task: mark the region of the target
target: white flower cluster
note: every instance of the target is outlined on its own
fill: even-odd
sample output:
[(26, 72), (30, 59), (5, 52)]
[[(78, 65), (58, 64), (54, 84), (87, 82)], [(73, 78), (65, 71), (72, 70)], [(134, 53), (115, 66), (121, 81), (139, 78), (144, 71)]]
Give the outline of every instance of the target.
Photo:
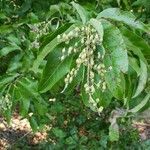
[[(75, 53), (79, 54), (76, 60), (76, 67), (71, 70), (67, 75), (65, 79), (65, 85), (66, 83), (66, 88), (70, 82), (71, 83), (73, 79), (77, 74), (81, 65), (82, 65), (86, 66), (87, 70), (87, 80), (84, 86), (85, 90), (85, 91), (89, 96), (89, 102), (91, 105), (91, 109), (95, 110), (100, 113), (103, 109), (103, 107), (98, 107), (99, 99), (94, 100), (93, 97), (94, 91), (95, 93), (96, 88), (101, 88), (102, 92), (106, 91), (107, 86), (104, 78), (106, 71), (104, 63), (103, 64), (104, 55), (99, 52), (97, 52), (97, 46), (102, 44), (102, 40), (100, 36), (97, 32), (91, 25), (87, 25), (80, 28), (77, 27), (73, 30), (68, 33), (65, 33), (57, 37), (59, 42), (65, 42), (65, 44), (70, 45), (72, 45), (69, 47), (65, 46), (62, 50), (62, 54), (61, 61), (62, 61), (68, 56), (74, 53)], [(96, 72), (98, 74), (100, 78), (98, 82), (99, 83), (95, 83), (95, 76)]]
[(31, 47), (34, 48), (39, 48), (40, 47), (39, 38), (44, 35), (45, 35), (49, 32), (49, 28), (51, 25), (51, 19), (50, 21), (46, 21), (48, 22), (44, 21), (37, 24), (31, 25), (29, 25), (29, 26), (31, 30), (31, 32), (36, 33), (36, 35), (35, 40), (31, 43)]
[(10, 95), (6, 94), (6, 95), (1, 97), (0, 102), (0, 108), (2, 111), (6, 111), (7, 109), (11, 109), (12, 105), (12, 103), (10, 99)]

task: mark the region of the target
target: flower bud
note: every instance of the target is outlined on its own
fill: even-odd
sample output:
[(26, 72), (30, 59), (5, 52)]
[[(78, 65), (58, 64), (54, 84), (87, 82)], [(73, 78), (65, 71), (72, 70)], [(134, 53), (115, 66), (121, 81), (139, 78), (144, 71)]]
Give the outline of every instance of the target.
[(70, 84), (72, 82), (73, 78), (74, 77), (70, 77), (69, 82)]
[(70, 31), (68, 34), (69, 37), (72, 37), (74, 33), (72, 32), (74, 31)]
[(57, 39), (60, 40), (61, 36), (59, 35), (58, 34)]
[(107, 69), (112, 70), (112, 66), (108, 66), (110, 67)]
[(93, 106), (96, 107), (98, 105), (95, 103), (93, 103)]
[(83, 27), (80, 29), (83, 31), (86, 29)]
[(101, 113), (103, 111), (103, 107), (101, 105), (98, 109), (98, 113)]
[(68, 73), (67, 76), (68, 80), (70, 77), (70, 75)]
[(84, 42), (84, 38), (82, 38), (81, 41), (82, 45)]
[(91, 76), (89, 77), (94, 78), (94, 74), (91, 70), (90, 75)]
[(61, 60), (62, 62), (65, 58), (65, 56), (61, 56)]
[(80, 30), (77, 26), (75, 29), (76, 32), (80, 31)]
[(85, 89), (86, 92), (89, 92), (90, 88), (87, 86)]
[(62, 51), (62, 53), (65, 53), (65, 48), (63, 48)]
[(72, 54), (71, 53), (73, 49), (73, 47), (69, 47), (68, 52), (68, 54)]
[(65, 78), (64, 82), (65, 80), (65, 83), (68, 83), (68, 78)]
[(75, 54), (77, 51), (77, 49), (75, 48), (73, 50)]
[(86, 57), (86, 53), (84, 53), (81, 55), (81, 59), (83, 59), (83, 61)]

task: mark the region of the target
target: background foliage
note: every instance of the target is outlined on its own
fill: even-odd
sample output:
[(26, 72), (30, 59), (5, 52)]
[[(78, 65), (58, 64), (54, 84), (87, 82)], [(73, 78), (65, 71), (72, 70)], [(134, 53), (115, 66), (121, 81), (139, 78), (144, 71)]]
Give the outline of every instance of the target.
[[(51, 124), (52, 128), (49, 134), (51, 140), (47, 143), (43, 143), (42, 147), (49, 147), (49, 149), (59, 149), (62, 147), (70, 149), (78, 148), (81, 149), (102, 147), (103, 150), (109, 147), (113, 149), (119, 149), (128, 147), (136, 149), (136, 145), (139, 140), (137, 133), (131, 126), (132, 119), (128, 115), (117, 119), (119, 125), (119, 129), (121, 133), (120, 141), (118, 141), (118, 131), (111, 132), (111, 124), (109, 121), (111, 112), (119, 108), (119, 112), (129, 110), (133, 113), (143, 110), (148, 108), (150, 104), (149, 99), (150, 84), (148, 79), (149, 75), (150, 49), (149, 44), (149, 26), (150, 4), (148, 0), (104, 0), (90, 1), (78, 0), (79, 5), (73, 7), (69, 0), (60, 1), (48, 0), (41, 1), (35, 0), (12, 1), (8, 0), (1, 0), (0, 5), (0, 93), (1, 111), (9, 123), (12, 113), (17, 107), (21, 116), (29, 119), (31, 126), (33, 130), (42, 129), (45, 124)], [(74, 85), (70, 85), (64, 94), (60, 94), (64, 86), (62, 73), (60, 73), (58, 80), (54, 77), (49, 78), (56, 66), (58, 66), (61, 49), (63, 45), (55, 46), (57, 43), (56, 36), (64, 32), (74, 24), (81, 24), (81, 20), (84, 21), (85, 14), (88, 19), (104, 17), (114, 25), (104, 26), (104, 44), (111, 48), (117, 45), (116, 41), (120, 40), (118, 34), (120, 33), (123, 38), (125, 46), (128, 50), (128, 62), (129, 60), (128, 73), (125, 64), (120, 70), (126, 74), (124, 76), (126, 84), (125, 88), (121, 85), (121, 95), (116, 94), (113, 88), (116, 83), (111, 82), (111, 79), (108, 80), (110, 85), (110, 90), (113, 95), (113, 98), (107, 100), (108, 104), (101, 116), (84, 106), (80, 96), (80, 90), (78, 87), (73, 90)], [(111, 8), (120, 8), (122, 15), (118, 16), (116, 9)], [(56, 102), (49, 102), (49, 98), (56, 98)], [(109, 36), (113, 38), (116, 42), (111, 43)], [(49, 53), (53, 48), (56, 52)], [(75, 82), (80, 83), (78, 77)], [(65, 61), (60, 68), (65, 65)], [(136, 25), (135, 21), (139, 22)], [(123, 140), (126, 136), (126, 141)], [(141, 145), (141, 148), (146, 145)], [(124, 63), (124, 61), (118, 63)], [(122, 58), (124, 59), (124, 54)]]

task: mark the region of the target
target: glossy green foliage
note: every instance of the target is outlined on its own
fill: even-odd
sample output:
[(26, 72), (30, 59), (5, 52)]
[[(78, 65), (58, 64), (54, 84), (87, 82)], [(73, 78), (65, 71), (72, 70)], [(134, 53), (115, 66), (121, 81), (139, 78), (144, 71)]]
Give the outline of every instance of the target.
[[(113, 147), (109, 141), (113, 142), (119, 140), (119, 131), (120, 127), (117, 119), (113, 122), (107, 123), (107, 128), (104, 132), (102, 131), (105, 126), (99, 127), (99, 124), (91, 117), (90, 122), (86, 117), (84, 110), (75, 119), (71, 114), (68, 123), (70, 120), (69, 131), (63, 128), (60, 124), (65, 121), (65, 110), (72, 109), (73, 113), (82, 109), (86, 109), (86, 113), (90, 112), (93, 116), (100, 115), (99, 120), (102, 114), (93, 109), (92, 110), (96, 112), (91, 112), (90, 108), (89, 95), (85, 91), (84, 86), (87, 80), (87, 74), (88, 70), (85, 65), (81, 65), (76, 76), (74, 77), (72, 82), (66, 87), (64, 83), (64, 79), (69, 72), (77, 66), (76, 61), (79, 53), (74, 53), (68, 56), (62, 61), (60, 60), (64, 46), (67, 50), (79, 41), (78, 47), (83, 48), (80, 37), (77, 37), (71, 40), (68, 45), (64, 42), (59, 41), (57, 37), (68, 34), (76, 28), (81, 28), (90, 25), (98, 34), (101, 39), (99, 43), (95, 44), (95, 49), (94, 56), (97, 57), (98, 52), (104, 57), (103, 62), (106, 68), (106, 73), (104, 77), (107, 87), (105, 91), (95, 86), (95, 91), (92, 98), (96, 101), (98, 99), (97, 106), (110, 113), (119, 105), (120, 109), (123, 109), (126, 115), (140, 111), (148, 107), (150, 96), (149, 97), (150, 87), (149, 79), (150, 77), (150, 54), (149, 37), (150, 29), (148, 17), (150, 13), (149, 1), (145, 0), (130, 1), (126, 0), (112, 0), (84, 1), (82, 0), (77, 3), (65, 0), (57, 4), (54, 0), (50, 1), (48, 0), (42, 1), (34, 0), (14, 1), (10, 2), (3, 0), (0, 4), (0, 95), (0, 100), (1, 104), (0, 111), (6, 117), (9, 122), (14, 111), (18, 106), (20, 115), (30, 121), (31, 126), (35, 131), (45, 125), (54, 114), (58, 117), (55, 125), (50, 134), (55, 137), (59, 148), (64, 145), (72, 148), (86, 149), (86, 144), (92, 147), (96, 145), (101, 146), (105, 149), (108, 145)], [(73, 125), (73, 123), (78, 125), (87, 124), (86, 121), (90, 124), (86, 126), (90, 133), (83, 134), (79, 136), (80, 129)], [(74, 107), (70, 108), (62, 103), (64, 97), (69, 95), (78, 96), (78, 100), (76, 103), (76, 98), (70, 98), (67, 102), (71, 103)], [(95, 83), (103, 78), (97, 72), (93, 70)], [(51, 106), (49, 99), (57, 97), (57, 103)], [(94, 134), (94, 142), (90, 142), (93, 140), (92, 135), (88, 137), (87, 134)], [(105, 136), (100, 142), (101, 134)], [(81, 104), (82, 102), (88, 107), (86, 108)], [(125, 116), (119, 115), (120, 118)]]

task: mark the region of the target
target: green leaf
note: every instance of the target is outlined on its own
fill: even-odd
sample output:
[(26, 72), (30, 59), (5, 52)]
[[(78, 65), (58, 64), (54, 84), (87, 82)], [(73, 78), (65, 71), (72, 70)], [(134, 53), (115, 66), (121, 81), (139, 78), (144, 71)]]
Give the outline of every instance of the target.
[(53, 128), (52, 131), (56, 137), (61, 138), (62, 138), (66, 137), (66, 133), (64, 132), (60, 129), (56, 127), (57, 128)]
[(103, 40), (104, 30), (103, 32), (103, 27), (100, 21), (96, 19), (90, 19), (89, 23), (96, 29), (101, 39)]
[(21, 80), (17, 81), (17, 86), (21, 88), (21, 92), (24, 96), (25, 97), (31, 99), (29, 98), (33, 98), (37, 100), (37, 101), (41, 101), (39, 100), (42, 99), (40, 95), (36, 90), (35, 88), (37, 87), (37, 83), (33, 81), (31, 81), (26, 78), (22, 78)]
[(128, 11), (123, 11), (117, 8), (109, 8), (104, 10), (98, 15), (99, 16), (96, 18), (100, 18), (113, 19), (111, 20), (122, 22), (128, 25), (133, 27), (134, 28), (139, 29), (145, 32), (149, 32), (150, 30), (145, 24), (137, 20), (136, 21), (136, 17), (133, 14)]
[(150, 59), (150, 47), (146, 41), (142, 38), (136, 34), (124, 27), (122, 28), (120, 28), (122, 34), (126, 45), (128, 50), (130, 50), (141, 59), (147, 64), (147, 62), (145, 58)]
[(0, 57), (5, 56), (9, 53), (17, 50), (21, 50), (22, 49), (18, 46), (16, 45), (11, 45), (6, 47), (5, 47), (0, 50)]
[(113, 61), (111, 57), (107, 55), (105, 58), (104, 63), (107, 69), (110, 66), (112, 66), (112, 70), (110, 70), (106, 73), (105, 78), (106, 83), (108, 88), (114, 97), (118, 99), (123, 99), (125, 91), (125, 84), (124, 77), (116, 67), (116, 66)]
[(30, 104), (30, 99), (25, 99), (25, 97), (22, 101), (21, 107), (20, 108), (20, 112), (23, 117), (27, 116), (29, 110)]
[(81, 87), (81, 92), (82, 100), (85, 106), (89, 107), (89, 97), (87, 93), (85, 91), (84, 86)]
[(102, 89), (96, 88), (93, 98), (96, 100), (98, 97), (99, 99), (100, 100), (98, 104), (103, 107), (105, 108), (108, 107), (112, 99), (112, 95), (108, 89), (107, 89), (103, 92), (100, 90)]
[(146, 84), (148, 75), (147, 72), (147, 67), (145, 63), (141, 60), (140, 61), (140, 67), (141, 65), (140, 69), (140, 73), (139, 82), (135, 93), (132, 98), (134, 98), (138, 96), (143, 90)]
[(16, 73), (16, 74), (5, 75), (0, 77), (0, 90), (2, 88), (7, 84), (11, 83), (15, 78), (19, 76), (20, 75)]
[(118, 141), (119, 139), (119, 128), (117, 123), (115, 122), (111, 124), (109, 128), (109, 137), (110, 141), (115, 142), (113, 141)]
[[(41, 93), (43, 93), (49, 90), (61, 79), (67, 74), (70, 70), (72, 59), (72, 57), (69, 57), (67, 58), (63, 61), (58, 64), (55, 68), (51, 68), (51, 74), (46, 80), (46, 81), (40, 83), (39, 89)], [(45, 78), (44, 76), (41, 78)]]
[(85, 24), (87, 21), (88, 20), (87, 13), (84, 8), (80, 5), (74, 2), (71, 2), (71, 3), (78, 13), (81, 19), (83, 24)]
[[(57, 40), (57, 35), (60, 34), (62, 34), (64, 31), (65, 30), (61, 31), (56, 35), (54, 32), (54, 36), (52, 33), (52, 37), (53, 37), (48, 44), (44, 47), (43, 48), (38, 55), (37, 58), (33, 63), (33, 67), (30, 69), (36, 73), (38, 72), (38, 68), (40, 64), (41, 64), (43, 60), (50, 52), (54, 50), (54, 48), (57, 48), (55, 47), (61, 43)], [(74, 28), (74, 25), (71, 26), (71, 27), (66, 30), (67, 29), (65, 29), (67, 33)]]
[(142, 109), (147, 103), (149, 101), (150, 97), (150, 93), (148, 93), (141, 102), (140, 104), (139, 104), (135, 107), (128, 111), (134, 113), (135, 113)]
[(103, 47), (105, 48), (105, 52), (104, 63), (107, 69), (108, 68), (111, 66), (112, 66), (112, 70), (108, 71), (105, 76), (105, 79), (109, 90), (111, 91), (112, 95), (118, 99), (122, 99), (124, 97), (125, 85), (124, 81), (124, 77), (121, 73), (121, 70), (124, 74), (125, 73), (128, 71), (128, 60), (127, 51), (122, 37), (120, 32), (118, 28), (117, 28), (113, 25), (107, 21), (105, 21), (103, 22), (104, 32)]
[(13, 26), (9, 25), (1, 25), (0, 28), (0, 34), (7, 34), (13, 31)]
[(105, 21), (104, 24), (104, 30), (105, 34), (104, 35), (104, 39), (103, 44), (104, 42), (104, 48), (106, 49), (106, 53), (109, 53), (112, 58), (113, 61), (115, 66), (116, 67), (124, 73), (126, 73), (128, 70), (128, 57), (126, 48), (123, 38), (119, 29), (107, 21)]
[(133, 57), (129, 57), (129, 64), (136, 72), (138, 77), (140, 74), (140, 68), (138, 64), (137, 59), (136, 59)]
[(34, 132), (38, 130), (38, 125), (36, 120), (35, 117), (33, 117), (29, 118), (29, 119), (31, 127)]

